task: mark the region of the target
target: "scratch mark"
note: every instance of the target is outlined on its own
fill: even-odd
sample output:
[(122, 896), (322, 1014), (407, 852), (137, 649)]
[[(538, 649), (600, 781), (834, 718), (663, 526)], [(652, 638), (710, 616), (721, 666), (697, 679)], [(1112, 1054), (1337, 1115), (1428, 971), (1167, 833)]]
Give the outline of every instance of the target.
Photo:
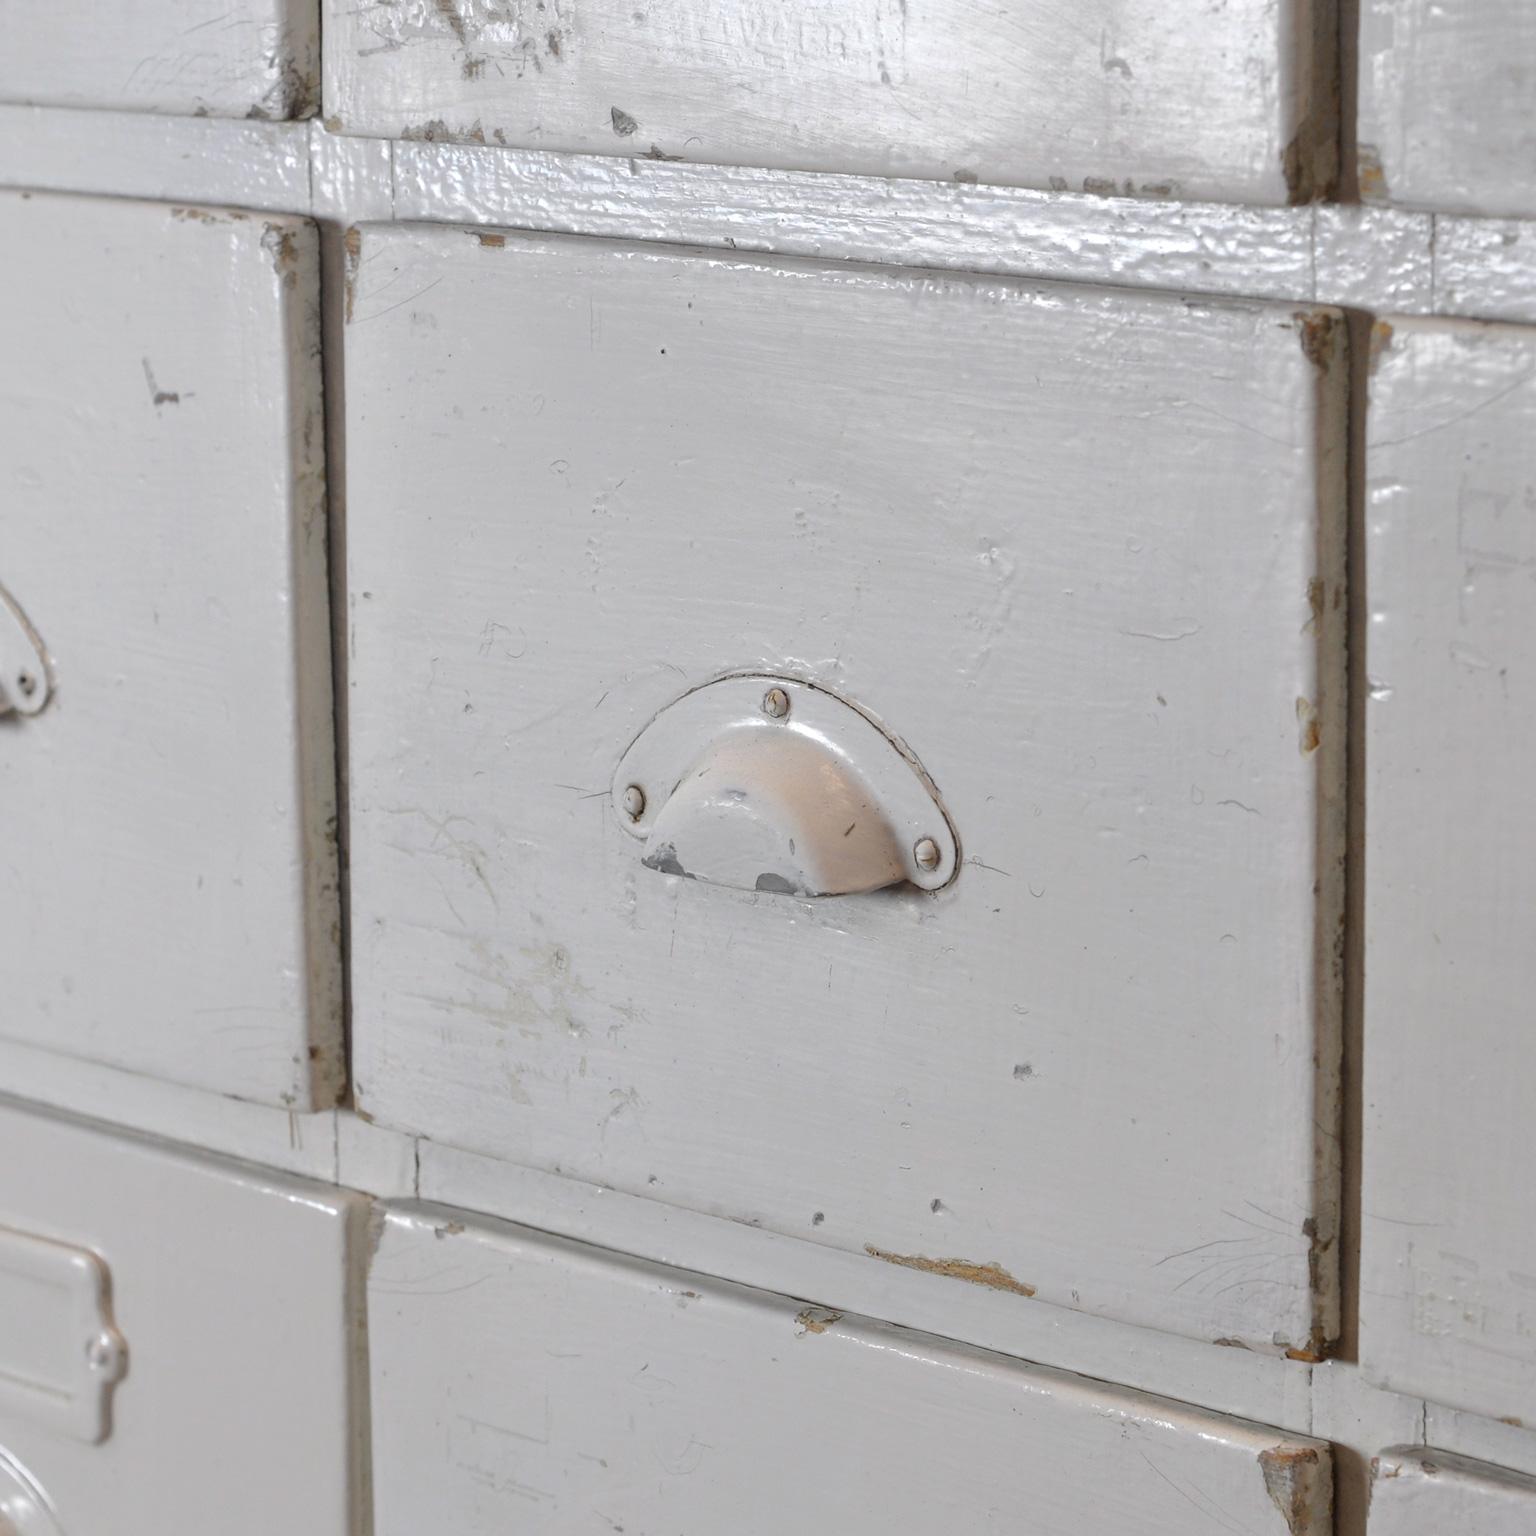
[(158, 385), (147, 357), (140, 360), (149, 389), (153, 405), (157, 408), (166, 404), (179, 404), (181, 400), (181, 393), (163, 390)]
[(1198, 634), (1203, 627), (1191, 619), (1181, 618), (1173, 621), (1176, 633), (1164, 633), (1121, 629), (1117, 632), (1126, 637), (1143, 638), (1159, 642), (1173, 642)]

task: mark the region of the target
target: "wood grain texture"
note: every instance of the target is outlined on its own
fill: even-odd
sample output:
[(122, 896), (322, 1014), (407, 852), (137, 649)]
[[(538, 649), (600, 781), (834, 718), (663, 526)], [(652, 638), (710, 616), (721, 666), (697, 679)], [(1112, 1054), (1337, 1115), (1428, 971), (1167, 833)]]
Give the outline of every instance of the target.
[(1431, 1449), (1396, 1448), (1383, 1452), (1374, 1463), (1369, 1536), (1444, 1536), (1448, 1533), (1474, 1533), (1478, 1536), (1527, 1536), (1536, 1526), (1536, 1479)]
[[(853, 1250), (997, 1267), (1044, 1300), (1213, 1339), (1309, 1350), (1331, 1329), (1340, 711), (1342, 330), (1328, 313), (841, 266), (777, 265), (589, 241), (398, 227), (357, 232), (348, 345), (355, 1061), (360, 1104), (383, 1121), (476, 1150)], [(647, 870), (603, 803), (612, 769), (640, 726), (680, 692), (725, 670), (790, 670), (847, 693), (906, 741), (940, 786), (969, 863), (946, 893), (810, 902), (707, 888)]]
[(319, 94), (319, 20), (317, 0), (114, 0), (107, 6), (78, 0), (21, 1), (4, 10), (5, 46), (0, 51), (0, 100), (25, 103), (261, 119), (303, 118), (317, 110)]
[(1362, 1360), (1378, 1382), (1491, 1416), (1536, 1420), (1536, 1203), (1526, 1175), (1536, 1148), (1531, 1090), (1536, 1064), (1529, 1005), (1536, 978), (1529, 921), (1536, 906), (1536, 821), (1531, 798), (1536, 743), (1536, 330), (1398, 318), (1378, 325), (1369, 403), (1367, 580), (1371, 617), (1367, 657), (1366, 1088), (1363, 1197)]
[(833, 5), (807, 0), (649, 5), (623, 0), (332, 0), (325, 21), (326, 120), (350, 132), (729, 164), (1014, 184), (1098, 193), (1276, 203), (1307, 200), (1331, 182), (1334, 168), (1333, 6), (1324, 0), (1234, 0), (1186, 25), (1155, 0), (987, 4), (889, 0)]
[(316, 244), (306, 221), (178, 207), (8, 193), (0, 197), (0, 229), (12, 282), (0, 318), (10, 368), (0, 389), (0, 578), (47, 645), (55, 695), (38, 717), (0, 720), (0, 788), (6, 808), (0, 863), (0, 928), (7, 940), (1, 1034), (17, 1041), (296, 1110), (332, 1104), (343, 1079)]
[(1361, 0), (1359, 157), (1361, 192), (1367, 198), (1456, 213), (1536, 216), (1536, 11), (1524, 0)]
[(984, 1353), (830, 1309), (702, 1278), (495, 1223), (467, 1223), (440, 1208), (391, 1212), (372, 1266), (369, 1288), (377, 1531), (384, 1536), (441, 1528), (472, 1536), (503, 1531), (721, 1531), (757, 1536), (800, 1530), (864, 1536), (968, 1530), (1074, 1536), (1089, 1529), (1161, 1536), (1201, 1529), (1312, 1536), (1331, 1531), (1327, 1446)]
[[(20, 1418), (0, 1418), (0, 1445), (28, 1468), (55, 1505), (63, 1532), (140, 1536), (217, 1531), (232, 1536), (361, 1536), (362, 1405), (354, 1401), (356, 1317), (347, 1279), (364, 1261), (367, 1202), (348, 1192), (172, 1149), (0, 1101), (0, 1225), (87, 1248), (110, 1270), (112, 1315), (128, 1346), (128, 1372), (114, 1393), (110, 1434), (93, 1446), (40, 1430)], [(0, 1311), (0, 1360), (15, 1360), (20, 1318)]]

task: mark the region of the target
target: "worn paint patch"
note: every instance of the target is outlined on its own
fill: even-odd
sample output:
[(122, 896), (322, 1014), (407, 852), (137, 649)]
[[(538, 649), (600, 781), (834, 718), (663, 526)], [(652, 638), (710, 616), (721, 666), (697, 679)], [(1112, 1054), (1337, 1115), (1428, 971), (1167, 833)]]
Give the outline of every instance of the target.
[(1299, 730), (1298, 747), (1302, 756), (1308, 757), (1317, 751), (1321, 744), (1321, 729), (1317, 707), (1305, 697), (1297, 696), (1295, 710)]
[(815, 1306), (806, 1306), (796, 1316), (796, 1321), (800, 1326), (801, 1335), (810, 1334), (821, 1335), (843, 1318), (843, 1312)]
[(1299, 324), (1302, 349), (1309, 362), (1322, 371), (1328, 371), (1336, 357), (1335, 335), (1341, 317), (1325, 311), (1298, 311), (1295, 317)]
[(271, 261), (275, 273), (286, 288), (293, 289), (297, 284), (299, 260), (299, 245), (297, 233), (294, 227), (269, 222), (264, 227), (261, 242)]
[(243, 220), (245, 215), (239, 212), (226, 210), (217, 212), (205, 208), (186, 206), (173, 206), (170, 210), (171, 217), (179, 221), (200, 223), (214, 225), (225, 222), (238, 222)]
[(383, 1203), (371, 1202), (368, 1209), (366, 1234), (367, 1250), (367, 1262), (370, 1267), (379, 1250), (387, 1225), (387, 1211)]
[(477, 232), (476, 237), (481, 246), (498, 249), (506, 246), (506, 237), (500, 234)]
[(696, 878), (681, 864), (674, 846), (670, 843), (663, 842), (658, 844), (655, 849), (645, 855), (641, 861), (644, 866), (660, 872), (688, 879)]
[(1315, 635), (1323, 616), (1325, 601), (1325, 583), (1323, 577), (1315, 576), (1309, 580), (1307, 594), (1310, 617), (1302, 632)]
[(1358, 179), (1360, 195), (1365, 202), (1384, 203), (1390, 201), (1390, 192), (1384, 172), (1379, 151), (1375, 146), (1361, 143), (1357, 147), (1356, 154)]
[(362, 233), (360, 227), (353, 225), (346, 230), (343, 239), (345, 254), (345, 290), (344, 313), (346, 322), (352, 322), (355, 302), (356, 283), (361, 257)]
[(1331, 1464), (1320, 1448), (1280, 1445), (1261, 1451), (1258, 1458), (1267, 1495), (1285, 1519), (1291, 1536), (1322, 1536), (1331, 1518)]
[(1369, 342), (1368, 361), (1369, 372), (1374, 375), (1382, 357), (1393, 348), (1394, 327), (1388, 320), (1380, 319), (1372, 325)]
[(1036, 1288), (1017, 1279), (995, 1262), (981, 1264), (956, 1258), (931, 1258), (919, 1255), (901, 1255), (867, 1244), (864, 1251), (871, 1256), (899, 1266), (963, 1280), (975, 1284), (1028, 1297), (1036, 1295)]

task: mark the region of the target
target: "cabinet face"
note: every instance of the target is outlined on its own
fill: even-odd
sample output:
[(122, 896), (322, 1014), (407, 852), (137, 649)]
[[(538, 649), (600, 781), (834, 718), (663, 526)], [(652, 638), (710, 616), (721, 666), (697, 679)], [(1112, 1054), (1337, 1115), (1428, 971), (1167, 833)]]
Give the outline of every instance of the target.
[(1188, 1532), (1193, 1503), (1214, 1526), (1282, 1536), (1329, 1530), (1331, 1467), (1326, 1446), (802, 1302), (622, 1257), (501, 1223), (469, 1224), (421, 1208), (391, 1212), (372, 1266), (368, 1294), (377, 1527), (381, 1536), (431, 1529), (477, 1533), (591, 1530), (769, 1533), (833, 1530), (854, 1536), (975, 1530), (1065, 1536), (1089, 1529)]
[(1536, 216), (1536, 11), (1524, 0), (1365, 0), (1361, 7), (1359, 122), (1361, 189), (1366, 198), (1459, 213)]
[(1527, 1536), (1536, 1525), (1536, 1481), (1492, 1466), (1420, 1447), (1387, 1450), (1373, 1461), (1368, 1536), (1444, 1536), (1448, 1533), (1473, 1533), (1477, 1536)]
[(1378, 325), (1369, 405), (1367, 579), (1371, 613), (1367, 658), (1366, 1067), (1362, 1263), (1362, 1358), (1374, 1379), (1399, 1390), (1494, 1416), (1536, 1420), (1536, 1208), (1525, 1172), (1536, 1153), (1531, 1096), (1536, 1060), (1530, 1013), (1536, 977), (1529, 922), (1536, 900), (1536, 513), (1536, 329), (1397, 318)]
[[(365, 1236), (366, 1201), (344, 1192), (162, 1147), (0, 1101), (0, 1465), (0, 1515), (15, 1487), (31, 1485), (69, 1535), (159, 1536), (166, 1532), (220, 1531), (235, 1536), (334, 1536), (352, 1529), (357, 1478), (348, 1266)], [(17, 1390), (18, 1381), (61, 1388), (103, 1363), (100, 1353), (87, 1360), (61, 1285), (48, 1285), (41, 1265), (28, 1277), (14, 1260), (27, 1247), (86, 1257), (104, 1281), (99, 1320), (90, 1333), (115, 1336), (117, 1353), (103, 1368), (115, 1380), (101, 1434), (95, 1441), (48, 1410), (48, 1392)], [(23, 1533), (54, 1528), (21, 1522)]]
[(0, 857), (0, 930), (6, 938), (0, 1034), (25, 1043), (239, 1096), (301, 1108), (332, 1102), (342, 1077), (316, 245), (306, 221), (85, 198), (1, 194), (0, 219), (9, 283), (0, 312), (1, 351), (16, 362), (0, 386), (0, 661), (29, 653), (47, 703), (0, 714), (0, 791), (6, 814)]
[(279, 119), (305, 117), (316, 111), (319, 91), (319, 22), (317, 0), (115, 0), (103, 6), (85, 0), (27, 0), (6, 9), (5, 47), (0, 52), (0, 100), (55, 106), (107, 108), (163, 113)]
[(1078, 6), (945, 4), (930, 0), (877, 0), (857, 7), (804, 0), (751, 0), (724, 6), (700, 0), (654, 7), (629, 0), (360, 0), (332, 0), (325, 22), (325, 113), (350, 133), (455, 138), (535, 149), (1059, 188), (1070, 191), (1278, 203), (1309, 198), (1329, 182), (1333, 169), (1331, 6), (1308, 0), (1231, 0), (1192, 27), (1155, 0), (1091, 0)]
[[(1338, 862), (1340, 333), (1330, 314), (847, 266), (762, 263), (596, 241), (394, 226), (356, 231), (348, 333), (352, 873), (356, 1091), (371, 1116), (461, 1146), (998, 1289), (1202, 1337), (1304, 1349), (1329, 1325), (1332, 1182), (1314, 1142), (1331, 1118)], [(706, 884), (647, 868), (607, 793), (621, 754), (654, 714), (691, 688), (729, 671), (796, 673), (857, 701), (908, 744), (940, 789), (967, 861), (949, 888), (814, 900)]]

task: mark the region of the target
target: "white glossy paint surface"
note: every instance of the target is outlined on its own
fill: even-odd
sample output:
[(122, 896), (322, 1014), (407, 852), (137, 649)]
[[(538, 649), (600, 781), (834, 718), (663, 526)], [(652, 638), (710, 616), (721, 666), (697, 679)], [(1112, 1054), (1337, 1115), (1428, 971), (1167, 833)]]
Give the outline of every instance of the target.
[(1367, 198), (1458, 213), (1536, 216), (1536, 9), (1526, 0), (1363, 0), (1360, 9), (1360, 119), (1358, 129), (1362, 192)]
[(1536, 903), (1536, 541), (1536, 330), (1395, 319), (1378, 327), (1369, 406), (1367, 579), (1371, 614), (1367, 649), (1366, 1080), (1363, 1212), (1362, 1349), (1367, 1372), (1386, 1385), (1491, 1416), (1536, 1420), (1536, 1213), (1527, 1173), (1536, 1150), (1530, 1091), (1536, 1068), (1529, 1004), (1536, 979), (1529, 920)]
[[(1313, 1278), (1311, 1233), (1332, 1227), (1331, 1112), (1338, 863), (1341, 331), (1326, 314), (872, 269), (765, 263), (579, 241), (397, 227), (359, 232), (348, 330), (355, 1071), (360, 1105), (385, 1122), (503, 1157), (900, 1262), (960, 1259), (1039, 1299), (1200, 1336), (1306, 1349), (1332, 1303), (1327, 1261)], [(641, 866), (606, 802), (613, 768), (644, 722), (690, 685), (736, 669), (803, 674), (855, 697), (916, 753), (941, 792), (968, 862), (946, 892), (812, 903), (663, 877)]]
[(1536, 1480), (1431, 1449), (1396, 1448), (1383, 1452), (1375, 1462), (1368, 1536), (1527, 1536), (1536, 1526)]
[(1306, 0), (1239, 0), (1203, 14), (1197, 28), (1175, 23), (1157, 0), (1090, 0), (1078, 6), (938, 4), (930, 0), (874, 0), (839, 7), (803, 0), (774, 3), (647, 5), (631, 0), (361, 0), (326, 10), (325, 113), (349, 131), (409, 138), (450, 138), (598, 154), (1030, 185), (1085, 191), (1276, 203), (1305, 198), (1329, 179), (1333, 153), (1325, 127), (1332, 99), (1329, 7)]
[(0, 183), (305, 213), (346, 222), (393, 219), (502, 225), (841, 259), (870, 260), (1185, 291), (1325, 302), (1387, 312), (1452, 314), (1489, 319), (1536, 322), (1536, 239), (1521, 221), (1447, 217), (1392, 208), (1321, 204), (1289, 209), (1062, 194), (1018, 188), (707, 166), (415, 141), (394, 142), (329, 133), (321, 125), (192, 119), (0, 105)]
[[(170, 1150), (0, 1101), (0, 1223), (96, 1252), (111, 1275), (111, 1311), (128, 1344), (128, 1371), (113, 1396), (110, 1432), (95, 1446), (0, 1409), (0, 1446), (30, 1471), (70, 1536), (160, 1536), (218, 1532), (225, 1536), (342, 1536), (360, 1530), (357, 1445), (363, 1422), (353, 1409), (355, 1336), (348, 1276), (363, 1238), (366, 1203), (344, 1192)], [(0, 1362), (35, 1353), (27, 1309), (0, 1311)]]
[(318, 104), (319, 20), (316, 0), (114, 0), (101, 6), (80, 0), (18, 0), (3, 10), (4, 46), (0, 50), (0, 99), (13, 102), (169, 113), (276, 119), (310, 116)]
[(300, 219), (9, 192), (0, 196), (0, 229), (9, 281), (0, 349), (13, 363), (0, 386), (0, 578), (48, 650), (52, 698), (38, 715), (0, 719), (0, 792), (7, 812), (0, 854), (0, 931), (5, 937), (3, 1035), (17, 1041), (296, 1109), (334, 1102), (342, 1071), (316, 254), (313, 228)]
[(392, 1211), (369, 1275), (377, 1532), (384, 1536), (447, 1528), (465, 1536), (504, 1531), (729, 1531), (743, 1535), (832, 1530), (857, 1536), (965, 1530), (1076, 1536), (1088, 1528), (1170, 1536), (1203, 1527), (1298, 1536), (1330, 1530), (1327, 1447), (819, 1307), (612, 1255), (499, 1224), (466, 1225), (446, 1211)]

